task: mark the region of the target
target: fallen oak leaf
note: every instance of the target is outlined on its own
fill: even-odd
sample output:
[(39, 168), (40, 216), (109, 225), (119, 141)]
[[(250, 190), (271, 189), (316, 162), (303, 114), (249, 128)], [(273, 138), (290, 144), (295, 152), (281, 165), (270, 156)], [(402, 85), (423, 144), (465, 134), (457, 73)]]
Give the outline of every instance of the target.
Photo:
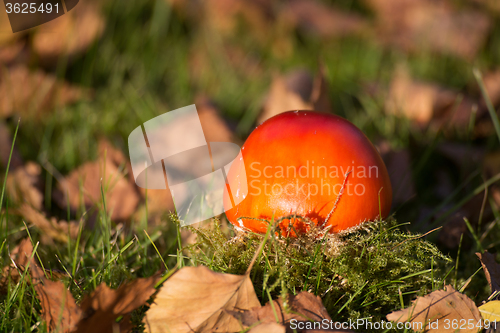
[[(82, 317), (77, 326), (75, 333), (103, 333), (114, 332), (114, 326), (120, 326), (120, 332), (124, 332), (131, 328), (129, 315), (132, 311), (145, 304), (148, 299), (156, 292), (155, 285), (161, 277), (160, 273), (147, 278), (139, 278), (123, 285), (114, 290), (103, 284), (99, 285), (96, 290), (84, 299), (81, 304)], [(116, 319), (121, 316), (125, 316), (120, 323), (116, 323)]]
[(483, 253), (476, 253), (476, 254), (481, 262), (484, 271), (489, 285), (491, 289), (492, 293), (500, 292), (500, 265), (495, 260), (495, 255), (486, 251)]
[[(446, 285), (443, 290), (437, 290), (425, 296), (417, 298), (408, 308), (390, 313), (386, 317), (389, 321), (398, 322), (405, 322), (420, 323), (426, 332), (434, 333), (439, 332), (456, 332), (451, 326), (447, 329), (444, 325), (440, 325), (437, 329), (429, 326), (431, 321), (439, 320), (442, 324), (444, 320), (449, 319), (450, 321), (457, 320), (473, 321), (475, 323), (479, 323), (481, 316), (478, 309), (472, 300), (465, 295), (457, 291), (450, 285)], [(460, 331), (462, 332), (476, 332), (479, 330), (474, 325), (473, 329), (467, 328)]]

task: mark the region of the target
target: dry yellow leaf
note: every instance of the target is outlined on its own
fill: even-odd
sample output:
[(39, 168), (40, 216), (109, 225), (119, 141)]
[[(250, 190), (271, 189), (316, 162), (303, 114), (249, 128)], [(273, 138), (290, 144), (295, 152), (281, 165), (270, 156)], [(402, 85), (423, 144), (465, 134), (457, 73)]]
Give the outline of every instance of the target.
[(492, 322), (496, 321), (500, 328), (500, 301), (498, 300), (494, 300), (496, 301), (491, 301), (486, 303), (479, 307), (479, 310), (483, 319)]

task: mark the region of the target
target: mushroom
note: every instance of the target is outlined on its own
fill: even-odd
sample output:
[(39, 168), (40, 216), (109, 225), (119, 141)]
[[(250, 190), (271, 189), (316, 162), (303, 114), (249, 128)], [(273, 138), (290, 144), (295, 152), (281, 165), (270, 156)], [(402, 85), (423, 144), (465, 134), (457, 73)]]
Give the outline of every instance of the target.
[(242, 158), (234, 161), (227, 175), (227, 184), (224, 195), (224, 206), (228, 220), (238, 229), (245, 229), (259, 233), (266, 233), (268, 222), (274, 218), (285, 235), (293, 236), (307, 231), (314, 225), (336, 233), (354, 228), (365, 222), (387, 217), (390, 211), (392, 199), (392, 188), (386, 167), (379, 153), (366, 136), (353, 124), (339, 116), (311, 111), (289, 111), (270, 118), (255, 129), (250, 135), (242, 147)]

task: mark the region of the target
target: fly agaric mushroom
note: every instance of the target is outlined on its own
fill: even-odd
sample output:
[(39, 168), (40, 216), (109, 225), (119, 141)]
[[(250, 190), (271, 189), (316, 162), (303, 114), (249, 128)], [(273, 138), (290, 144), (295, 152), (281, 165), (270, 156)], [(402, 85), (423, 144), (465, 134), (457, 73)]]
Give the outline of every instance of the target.
[[(311, 222), (320, 227), (329, 228), (330, 232), (339, 232), (353, 228), (366, 221), (387, 217), (390, 211), (392, 196), (392, 190), (387, 170), (381, 157), (369, 140), (355, 125), (338, 116), (310, 111), (289, 111), (270, 118), (255, 129), (250, 135), (242, 148), (242, 158), (234, 161), (227, 175), (228, 186), (224, 193), (224, 206), (228, 220), (236, 227), (259, 233), (266, 233), (268, 224), (264, 221), (293, 215), (298, 217), (282, 219), (279, 226), (285, 235), (295, 236), (295, 231), (300, 233), (308, 231)], [(248, 191), (246, 197), (236, 206), (231, 206), (231, 196), (243, 192), (243, 185)], [(246, 176), (247, 183), (243, 184), (240, 180)]]

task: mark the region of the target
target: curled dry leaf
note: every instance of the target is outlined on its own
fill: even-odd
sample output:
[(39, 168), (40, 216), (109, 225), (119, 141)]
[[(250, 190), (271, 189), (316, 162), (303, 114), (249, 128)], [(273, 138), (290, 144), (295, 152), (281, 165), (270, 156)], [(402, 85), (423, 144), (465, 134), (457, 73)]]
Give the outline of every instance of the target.
[(366, 28), (366, 22), (362, 17), (353, 13), (343, 12), (331, 6), (316, 1), (306, 0), (295, 0), (288, 3), (284, 10), (284, 15), (301, 28), (326, 38), (333, 37), (339, 37), (355, 33), (360, 33)]
[(260, 306), (251, 281), (248, 274), (240, 275), (217, 273), (203, 266), (197, 267), (184, 267), (167, 280), (159, 291), (144, 320), (147, 332), (224, 332), (237, 332), (242, 329), (241, 324), (224, 310), (233, 310), (237, 308), (243, 310)]
[(42, 208), (43, 195), (40, 189), (40, 184), (41, 166), (33, 162), (29, 162), (25, 165), (17, 168), (8, 174), (6, 189), (7, 187), (7, 192), (14, 202), (21, 203), (25, 202), (39, 210)]
[(67, 56), (70, 61), (84, 53), (92, 44), (97, 39), (102, 35), (105, 25), (105, 21), (96, 6), (82, 2), (66, 14), (38, 27), (35, 34), (32, 38), (32, 46), (34, 51), (38, 56), (40, 61), (47, 66), (56, 66), (58, 60)]
[(139, 202), (139, 196), (133, 183), (124, 174), (124, 165), (116, 165), (114, 159), (119, 158), (115, 152), (110, 151), (109, 156), (106, 152), (106, 160), (102, 154), (97, 161), (87, 163), (72, 171), (58, 186), (59, 191), (54, 194), (55, 199), (61, 207), (67, 207), (67, 202), (74, 211), (81, 207), (82, 201), (86, 208), (102, 204), (101, 183), (105, 195), (106, 207), (110, 215), (112, 220), (123, 220), (128, 218), (134, 213), (135, 209)]
[(78, 88), (58, 80), (53, 76), (38, 70), (32, 71), (22, 65), (17, 65), (9, 68), (0, 68), (0, 97), (0, 118), (5, 118), (17, 113), (21, 115), (30, 117), (35, 116), (38, 120), (46, 113), (58, 107), (73, 103), (86, 96), (86, 92)]
[[(139, 278), (128, 283), (122, 285), (116, 289), (112, 289), (103, 284), (99, 285), (96, 290), (84, 299), (81, 304), (82, 317), (78, 323), (75, 333), (106, 333), (115, 331), (115, 325), (119, 332), (128, 332), (131, 328), (130, 318), (129, 314), (134, 310), (143, 305), (157, 291), (154, 287), (161, 277), (160, 273), (147, 278)], [(116, 319), (121, 316), (125, 316), (118, 325)]]
[(476, 253), (481, 262), (487, 280), (491, 289), (492, 293), (500, 292), (500, 265), (495, 260), (495, 255), (486, 251), (486, 252), (482, 254), (480, 253)]
[(299, 69), (289, 73), (285, 76), (275, 76), (265, 103), (263, 107), (263, 111), (258, 121), (260, 123), (280, 113), (291, 110), (314, 110), (322, 112), (331, 112), (331, 108), (330, 101), (328, 97), (328, 88), (324, 73), (323, 66), (315, 78), (306, 70)]
[(79, 231), (79, 226), (77, 222), (73, 221), (67, 222), (62, 220), (60, 221), (53, 217), (49, 220), (45, 215), (38, 211), (28, 204), (24, 203), (20, 208), (14, 210), (13, 213), (20, 215), (28, 222), (36, 226), (41, 232), (41, 243), (52, 243), (56, 241), (63, 243), (68, 242), (68, 237), (72, 239), (76, 239)]
[[(480, 313), (474, 302), (465, 295), (453, 289), (452, 285), (446, 285), (444, 289), (435, 291), (425, 296), (417, 298), (410, 307), (399, 311), (393, 312), (387, 315), (388, 321), (420, 323), (426, 332), (434, 333), (441, 332), (456, 332), (451, 326), (447, 330), (444, 324), (444, 320), (457, 321), (464, 320), (467, 322), (470, 320), (477, 324), (481, 319)], [(476, 332), (479, 330), (474, 325), (474, 329), (466, 328), (459, 332)], [(439, 319), (439, 325), (431, 325)]]
[(376, 12), (378, 36), (381, 41), (398, 46), (408, 51), (428, 50), (456, 55), (470, 60), (474, 58), (485, 41), (492, 22), (489, 16), (485, 13), (470, 8), (456, 9), (452, 1), (414, 0), (364, 0)]

